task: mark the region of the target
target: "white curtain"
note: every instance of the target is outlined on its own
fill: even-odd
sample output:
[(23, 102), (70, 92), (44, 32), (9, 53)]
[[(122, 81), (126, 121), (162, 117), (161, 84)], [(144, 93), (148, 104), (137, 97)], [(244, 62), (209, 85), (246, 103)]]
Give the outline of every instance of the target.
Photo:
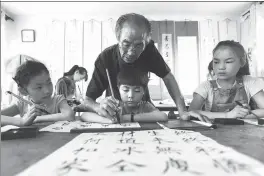
[(81, 89), (83, 95), (85, 95), (88, 84), (91, 79), (94, 68), (94, 63), (101, 51), (101, 37), (102, 39), (101, 32), (101, 21), (91, 20), (89, 21), (85, 21), (84, 24), (84, 44), (83, 48), (84, 56), (83, 64), (84, 68), (86, 68), (88, 72), (88, 81), (86, 82), (82, 82)]
[(11, 21), (6, 21), (5, 19), (5, 15), (6, 15), (5, 11), (1, 9), (1, 104), (2, 108), (10, 103), (14, 100), (11, 96), (5, 94), (6, 91), (11, 91), (15, 93), (18, 93), (17, 88), (14, 83), (12, 79), (14, 69), (18, 64), (19, 66), (19, 55), (11, 57), (10, 58), (10, 53), (14, 54), (14, 52), (9, 52), (9, 50), (10, 36), (9, 30), (12, 28), (12, 31), (15, 27), (15, 22)]
[[(6, 45), (5, 30), (5, 13), (1, 8), (1, 52), (2, 50), (1, 55), (1, 82), (4, 81), (3, 77), (5, 72), (5, 68), (3, 63), (4, 59), (2, 58), (5, 58), (5, 52), (7, 49)], [(1, 94), (2, 92), (2, 83), (1, 85)], [(1, 96), (2, 98), (2, 93)]]
[(264, 39), (264, 5), (263, 3), (261, 4), (258, 3), (256, 6), (256, 49), (254, 54), (255, 54), (257, 62), (257, 76), (264, 77)]
[(207, 70), (208, 65), (212, 59), (212, 51), (217, 44), (219, 40), (218, 37), (218, 22), (216, 21), (210, 20), (206, 20), (204, 21), (200, 21), (199, 24), (199, 45), (200, 53), (199, 51), (200, 71), (200, 81), (202, 82), (206, 80), (208, 72)]
[(239, 41), (238, 36), (238, 29), (237, 21), (235, 20), (234, 20), (227, 19), (218, 21), (214, 20), (209, 20), (199, 21), (199, 45), (200, 53), (199, 51), (200, 71), (200, 80), (201, 82), (206, 80), (207, 78), (208, 70), (207, 68), (209, 64), (213, 57), (212, 52), (214, 48), (218, 43), (219, 42), (225, 40), (230, 40)]
[(115, 27), (116, 21), (111, 18), (112, 19), (108, 19), (108, 20), (103, 22), (102, 25), (102, 50), (103, 50), (109, 46), (110, 46), (117, 43), (116, 37), (115, 34)]
[(257, 72), (256, 71), (256, 57), (255, 53), (256, 45), (256, 26), (255, 9), (255, 5), (253, 5), (249, 10), (249, 11), (244, 14), (243, 15), (241, 18), (241, 24), (240, 22), (241, 30), (241, 43), (245, 49), (245, 52), (246, 50), (247, 54), (250, 53), (248, 58), (249, 64), (250, 73), (252, 76), (256, 76)]
[(241, 42), (242, 44), (245, 48), (248, 53), (250, 53), (249, 61), (250, 73), (253, 76), (259, 77), (260, 76), (264, 77), (264, 61), (263, 57), (264, 53), (264, 44), (263, 40), (264, 36), (263, 32), (264, 30), (264, 5), (257, 2), (250, 7), (250, 8), (246, 17), (240, 18), (242, 19), (241, 24)]
[(55, 20), (48, 24), (46, 31), (46, 36), (47, 40), (44, 41), (48, 42), (46, 44), (47, 53), (46, 58), (42, 60), (46, 65), (48, 68), (50, 72), (52, 81), (55, 86), (57, 80), (61, 77), (62, 77), (64, 71), (64, 67), (65, 59), (64, 61), (65, 55), (65, 38), (64, 34), (65, 26), (65, 22), (56, 20)]

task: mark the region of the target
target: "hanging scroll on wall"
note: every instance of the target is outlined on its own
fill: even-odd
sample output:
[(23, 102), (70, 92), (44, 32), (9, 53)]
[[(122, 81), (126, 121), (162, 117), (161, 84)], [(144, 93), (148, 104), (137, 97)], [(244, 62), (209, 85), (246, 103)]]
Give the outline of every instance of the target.
[[(172, 42), (172, 34), (162, 34), (162, 55), (164, 59), (164, 60), (167, 64), (171, 70), (172, 73), (174, 73), (173, 60)], [(163, 86), (162, 91), (164, 93), (168, 93), (168, 91), (163, 82), (162, 83)]]
[(165, 61), (172, 71), (172, 73), (174, 73), (173, 70), (173, 58), (172, 43), (172, 34), (162, 34), (162, 55)]

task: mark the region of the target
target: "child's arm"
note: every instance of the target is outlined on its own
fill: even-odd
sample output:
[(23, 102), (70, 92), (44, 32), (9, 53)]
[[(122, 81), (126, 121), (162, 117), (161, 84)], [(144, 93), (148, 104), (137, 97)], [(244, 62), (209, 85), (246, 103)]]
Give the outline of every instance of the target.
[(34, 106), (31, 107), (27, 113), (22, 116), (24, 117), (11, 117), (6, 115), (17, 115), (19, 112), (17, 105), (13, 105), (3, 110), (4, 113), (2, 113), (1, 118), (1, 125), (9, 125), (24, 126), (31, 125), (35, 119), (38, 115), (41, 115), (41, 111), (37, 108)]
[[(202, 121), (209, 122), (209, 119), (219, 118), (223, 118), (225, 117), (225, 113), (215, 113), (204, 111), (202, 111), (202, 108), (205, 103), (205, 97), (208, 97), (208, 93), (210, 89), (210, 82), (206, 81), (199, 85), (197, 89), (194, 91), (193, 95), (193, 99), (190, 105), (188, 110), (189, 112), (189, 117), (186, 119), (180, 118), (183, 120), (189, 120), (191, 115), (197, 118)], [(207, 117), (204, 117), (205, 115)], [(204, 116), (202, 116), (203, 114)]]
[(36, 121), (35, 119), (34, 123), (43, 122), (51, 121), (53, 122), (58, 121), (62, 121), (66, 120), (68, 121), (72, 121), (76, 118), (74, 118), (74, 113), (70, 106), (68, 105), (66, 100), (64, 98), (64, 101), (63, 99), (59, 105), (59, 108), (61, 113), (51, 114), (39, 116), (37, 116)]
[[(260, 118), (264, 118), (264, 93), (262, 89), (261, 91), (260, 91), (252, 97), (256, 103), (259, 109), (253, 110), (252, 111), (252, 112), (260, 117)], [(247, 118), (257, 118), (252, 114), (250, 114), (245, 117)]]
[(205, 116), (206, 116), (210, 119), (221, 118), (236, 118), (241, 117), (241, 118), (245, 117), (248, 113), (248, 110), (244, 108), (237, 106), (231, 111), (229, 112), (213, 112), (203, 111), (201, 110), (203, 105), (204, 105), (205, 99), (200, 95), (196, 93), (194, 93), (192, 102), (191, 103), (189, 109), (189, 111), (193, 111)]
[(10, 107), (5, 108), (2, 110), (1, 111), (1, 115), (8, 116), (12, 117), (20, 113), (18, 108), (16, 104), (13, 104), (9, 106)]
[(3, 115), (1, 115), (1, 126), (10, 125), (20, 126), (21, 122), (21, 117), (11, 117)]
[[(154, 107), (151, 103), (147, 102), (144, 106), (143, 109), (144, 113), (134, 114), (134, 121), (137, 122), (151, 122), (164, 121), (168, 121), (168, 119), (167, 115), (163, 112), (160, 111)], [(124, 122), (131, 122), (131, 114), (126, 114), (121, 116), (121, 121)]]
[(193, 111), (205, 116), (206, 116), (210, 119), (219, 118), (225, 118), (225, 114), (227, 113), (210, 112), (206, 111), (202, 111), (202, 108), (205, 102), (205, 100), (202, 96), (197, 93), (194, 93), (193, 95), (193, 99), (189, 107), (189, 111), (191, 112)]
[(87, 122), (103, 123), (113, 123), (110, 119), (103, 117), (93, 112), (84, 112), (81, 116), (81, 120)]
[[(165, 113), (158, 110), (155, 111), (146, 113), (135, 114), (134, 117), (134, 121), (137, 122), (155, 122), (164, 121), (168, 121), (168, 118), (166, 114)], [(131, 122), (131, 114), (124, 114), (126, 115), (122, 115), (121, 119), (123, 119), (120, 121), (125, 122)]]

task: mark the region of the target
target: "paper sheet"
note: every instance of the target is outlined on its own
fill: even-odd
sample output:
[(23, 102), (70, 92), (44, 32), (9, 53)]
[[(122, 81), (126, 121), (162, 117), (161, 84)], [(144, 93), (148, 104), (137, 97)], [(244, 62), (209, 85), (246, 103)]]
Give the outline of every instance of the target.
[(1, 128), (1, 132), (5, 132), (11, 129), (16, 129), (20, 128), (20, 127), (12, 125), (7, 125), (2, 127)]
[(113, 124), (106, 124), (94, 123), (78, 121), (71, 121), (73, 122), (65, 121), (58, 121), (60, 122), (55, 122), (55, 123), (43, 128), (40, 130), (38, 131), (56, 132), (70, 132), (70, 130), (75, 128), (79, 129), (88, 128), (140, 128), (139, 122), (138, 124), (137, 122), (131, 123)]
[(144, 176), (173, 176), (177, 175), (186, 176), (217, 176), (234, 175), (245, 176), (259, 176), (264, 175), (264, 165), (258, 161), (237, 152), (231, 148), (219, 144), (213, 140), (204, 136), (197, 132), (167, 129), (167, 130), (132, 131), (125, 132), (103, 133), (85, 133), (81, 134), (65, 145), (56, 151), (18, 175), (19, 176), (87, 176), (113, 176), (133, 176), (137, 175)]

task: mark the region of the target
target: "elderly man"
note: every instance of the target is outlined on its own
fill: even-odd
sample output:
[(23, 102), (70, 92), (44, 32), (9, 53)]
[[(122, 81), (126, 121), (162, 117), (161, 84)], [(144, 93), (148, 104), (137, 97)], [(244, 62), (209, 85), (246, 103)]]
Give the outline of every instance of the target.
[[(117, 85), (117, 75), (120, 69), (124, 69), (127, 67), (135, 67), (145, 72), (151, 72), (162, 78), (171, 96), (178, 108), (180, 116), (185, 120), (189, 115), (186, 111), (185, 104), (177, 83), (170, 69), (154, 45), (154, 43), (151, 39), (151, 23), (143, 16), (138, 14), (130, 13), (121, 16), (116, 23), (115, 31), (118, 43), (105, 49), (98, 57), (95, 63), (95, 68), (90, 82), (87, 89), (85, 104), (88, 110), (95, 112), (104, 117), (111, 119), (113, 119), (115, 114), (118, 102), (117, 99), (121, 100)], [(108, 68), (113, 88), (114, 96), (112, 99), (106, 72), (106, 68)], [(106, 98), (99, 103), (94, 101), (106, 90)], [(149, 95), (147, 90), (146, 93), (145, 100), (149, 100)]]

